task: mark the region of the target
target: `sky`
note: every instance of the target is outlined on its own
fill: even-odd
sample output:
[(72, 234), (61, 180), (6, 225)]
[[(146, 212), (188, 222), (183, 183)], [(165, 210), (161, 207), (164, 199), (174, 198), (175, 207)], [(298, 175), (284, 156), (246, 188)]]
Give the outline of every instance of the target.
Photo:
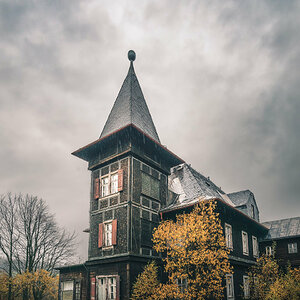
[(78, 261), (87, 257), (87, 234), (81, 232), (88, 227), (90, 175), (86, 163), (70, 153), (98, 138), (129, 68), (127, 53), (132, 48), (136, 53), (135, 70), (162, 143), (204, 175), (209, 177), (227, 193), (248, 189), (254, 193), (260, 212), (261, 221), (294, 217), (300, 215), (300, 42), (300, 1), (177, 1), (145, 1), (13, 0), (0, 0), (0, 195), (8, 192), (34, 195), (45, 199), (60, 226), (78, 235)]

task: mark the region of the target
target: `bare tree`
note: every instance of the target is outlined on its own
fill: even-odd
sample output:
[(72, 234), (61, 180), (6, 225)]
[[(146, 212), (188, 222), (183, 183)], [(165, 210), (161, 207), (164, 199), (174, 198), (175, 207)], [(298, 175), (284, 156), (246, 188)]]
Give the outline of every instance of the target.
[(2, 252), (6, 260), (4, 266), (2, 266), (3, 270), (7, 272), (9, 278), (8, 287), (8, 300), (11, 300), (12, 294), (12, 288), (11, 281), (13, 269), (14, 256), (15, 252), (15, 245), (18, 239), (19, 235), (17, 229), (16, 230), (17, 224), (17, 204), (19, 201), (20, 196), (12, 196), (10, 193), (5, 196), (0, 196), (0, 252)]
[[(0, 254), (2, 250), (9, 267), (8, 274), (12, 275), (12, 269), (21, 274), (24, 271), (34, 272), (40, 269), (44, 269), (52, 273), (55, 266), (71, 261), (74, 255), (75, 243), (75, 235), (67, 233), (66, 231), (59, 228), (56, 223), (54, 217), (50, 212), (46, 204), (43, 200), (33, 196), (27, 195), (12, 196), (10, 193), (0, 198)], [(23, 299), (27, 299), (26, 290)]]

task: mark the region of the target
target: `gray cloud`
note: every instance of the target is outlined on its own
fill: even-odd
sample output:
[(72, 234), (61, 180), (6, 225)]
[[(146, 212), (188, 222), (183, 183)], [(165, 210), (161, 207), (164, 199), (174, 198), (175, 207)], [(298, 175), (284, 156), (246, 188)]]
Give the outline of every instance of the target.
[(201, 172), (209, 176), (227, 192), (250, 188), (254, 192), (264, 220), (299, 215), (299, 172), (300, 143), (299, 59), (300, 47), (298, 14), (300, 10), (298, 1), (257, 1), (187, 1), (184, 5), (179, 1), (133, 1), (125, 4), (121, 1), (48, 1), (1, 1), (0, 6), (0, 118), (1, 122), (0, 131), (0, 194), (8, 191), (30, 193), (44, 198), (56, 214), (58, 222), (69, 229), (77, 231), (81, 242), (80, 253), (84, 256), (87, 250), (86, 237), (81, 232), (88, 224), (89, 175), (85, 163), (71, 156), (72, 151), (98, 138), (128, 68), (127, 51), (132, 48), (137, 52), (136, 71), (162, 142)]

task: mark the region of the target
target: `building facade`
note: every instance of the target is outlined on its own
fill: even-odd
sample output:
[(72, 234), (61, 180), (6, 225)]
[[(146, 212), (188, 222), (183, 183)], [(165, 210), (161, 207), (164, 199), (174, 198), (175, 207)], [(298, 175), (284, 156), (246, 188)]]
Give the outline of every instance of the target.
[(253, 194), (249, 191), (243, 191), (227, 194), (214, 184), (210, 179), (206, 178), (161, 144), (155, 127), (133, 67), (135, 56), (134, 51), (129, 51), (128, 56), (130, 63), (129, 70), (106, 122), (99, 139), (71, 153), (86, 161), (91, 175), (90, 210), (90, 226), (86, 231), (89, 235), (88, 260), (83, 264), (59, 267), (60, 275), (59, 297), (63, 300), (126, 300), (130, 299), (131, 290), (137, 276), (149, 260), (160, 259), (152, 248), (152, 232), (162, 218), (174, 218), (176, 214), (189, 210), (201, 199), (213, 199), (217, 201), (228, 247), (231, 249), (230, 261), (234, 268), (234, 275), (226, 278), (226, 299), (238, 299), (246, 295), (247, 291), (241, 290), (241, 285), (247, 281), (246, 273), (248, 268), (253, 265), (259, 254), (259, 240), (263, 240), (268, 234), (269, 228), (259, 222), (259, 211)]

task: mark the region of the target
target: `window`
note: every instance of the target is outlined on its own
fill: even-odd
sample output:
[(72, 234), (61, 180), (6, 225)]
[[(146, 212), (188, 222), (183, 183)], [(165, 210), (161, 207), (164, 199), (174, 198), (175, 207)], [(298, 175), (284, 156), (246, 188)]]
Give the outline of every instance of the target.
[(234, 299), (234, 290), (233, 279), (233, 275), (231, 274), (227, 274), (226, 277), (226, 287), (227, 295), (227, 299)]
[(105, 197), (123, 190), (123, 169), (119, 169), (117, 172), (111, 173), (107, 175), (97, 178), (94, 179), (94, 199), (98, 199), (100, 195), (100, 197)]
[(117, 298), (117, 276), (110, 276), (106, 277), (98, 277), (98, 281), (97, 279), (98, 285), (97, 287), (98, 291), (98, 299), (96, 300), (116, 300)]
[(160, 181), (157, 179), (143, 172), (142, 173), (142, 193), (145, 195), (155, 199), (160, 199)]
[(61, 282), (61, 296), (62, 300), (73, 300), (73, 290), (74, 282), (72, 281), (63, 281), (65, 282)]
[(117, 219), (116, 219), (102, 223), (99, 224), (98, 241), (98, 246), (99, 248), (103, 247), (107, 247), (112, 246), (117, 244)]
[(295, 242), (293, 243), (289, 243), (288, 246), (288, 252), (289, 254), (298, 253), (297, 247), (297, 243)]
[(251, 217), (254, 218), (255, 218), (255, 208), (253, 204), (251, 204)]
[(244, 294), (244, 298), (247, 299), (250, 297), (250, 290), (249, 281), (249, 277), (247, 276), (243, 276), (243, 286)]
[(75, 284), (75, 300), (79, 300), (81, 299), (80, 295), (81, 297), (81, 288), (80, 290), (81, 285), (80, 282), (77, 281)]
[(273, 250), (272, 246), (266, 246), (265, 251), (266, 249), (266, 255), (268, 256), (272, 256), (273, 254)]
[(257, 237), (253, 236), (252, 237), (253, 252), (253, 256), (257, 258), (259, 256), (258, 245)]
[(111, 194), (119, 192), (118, 191), (118, 173), (114, 173), (116, 174), (112, 174), (110, 178), (111, 178)]
[(247, 232), (242, 231), (242, 238), (243, 254), (245, 255), (249, 255), (248, 240), (248, 236)]
[(181, 293), (184, 293), (187, 288), (187, 279), (185, 278), (180, 278), (176, 280), (176, 282)]
[(232, 233), (232, 226), (226, 223), (225, 224), (225, 235), (226, 245), (229, 249), (233, 249)]
[(104, 245), (107, 246), (111, 246), (112, 244), (112, 222), (108, 222), (110, 223), (105, 223), (104, 226)]
[(107, 177), (103, 177), (101, 180), (101, 197), (105, 197), (105, 196), (109, 195), (109, 176), (105, 176)]

